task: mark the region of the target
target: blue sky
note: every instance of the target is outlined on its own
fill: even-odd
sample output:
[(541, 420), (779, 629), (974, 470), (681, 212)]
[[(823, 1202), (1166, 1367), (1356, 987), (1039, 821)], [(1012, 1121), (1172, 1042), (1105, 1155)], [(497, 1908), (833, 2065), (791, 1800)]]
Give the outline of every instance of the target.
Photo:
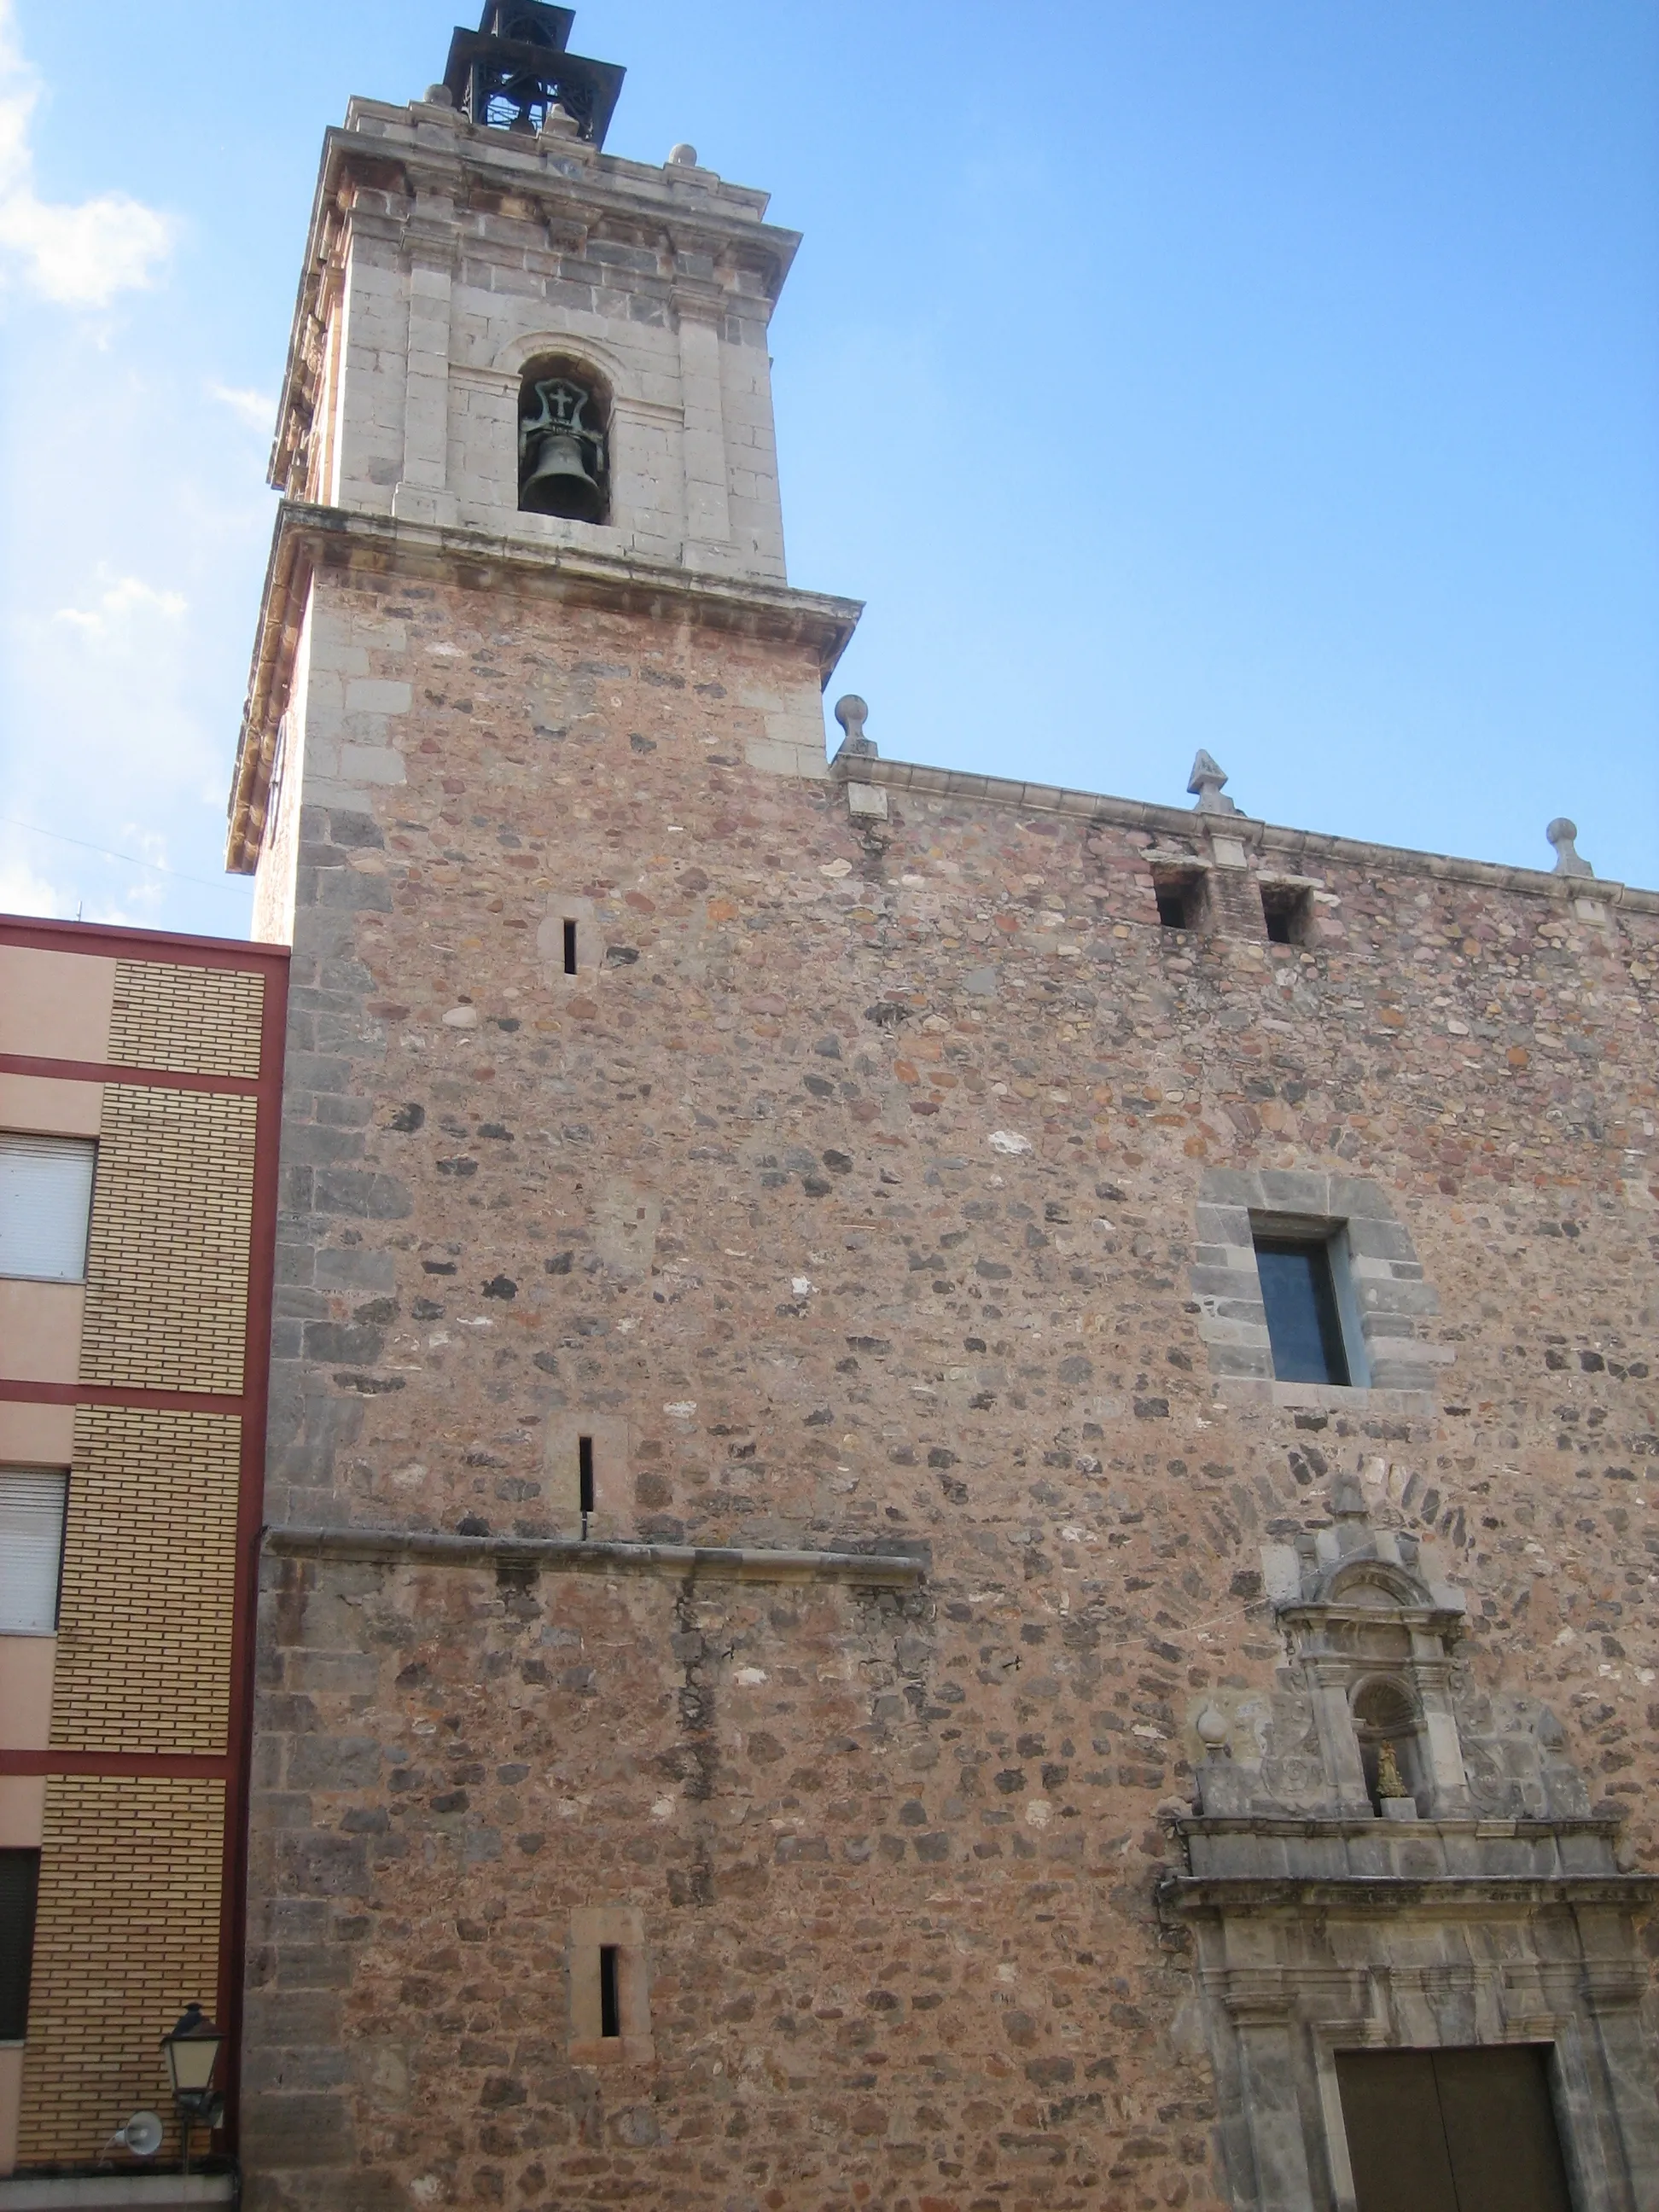
[[(654, 161), (685, 137), (723, 174), (772, 190), (774, 218), (807, 234), (773, 331), (791, 579), (869, 602), (832, 693), (860, 690), (884, 754), (1177, 802), (1199, 744), (1221, 759), (1240, 805), (1271, 820), (1535, 866), (1551, 864), (1542, 825), (1565, 811), (1600, 874), (1659, 884), (1659, 6), (1650, 0), (1144, 0), (764, 7), (753, 1), (586, 0), (573, 44), (629, 68), (610, 150)], [(404, 99), (439, 73), (457, 9), (447, 0), (299, 0), (221, 13), (169, 0), (99, 16), (36, 0), (0, 2), (0, 907), (241, 934), (248, 899), (221, 875), (224, 803), (274, 503), (262, 479), (321, 132), (353, 92)], [(166, 874), (105, 859), (66, 838), (165, 865)]]

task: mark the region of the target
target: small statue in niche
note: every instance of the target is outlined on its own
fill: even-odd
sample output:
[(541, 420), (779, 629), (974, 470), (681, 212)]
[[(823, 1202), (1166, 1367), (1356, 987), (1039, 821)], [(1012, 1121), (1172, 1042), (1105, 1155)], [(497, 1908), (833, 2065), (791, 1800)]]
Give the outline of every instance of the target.
[(604, 432), (589, 427), (585, 416), (593, 403), (592, 393), (564, 375), (552, 375), (528, 383), (521, 403), (519, 432), (520, 510), (591, 522), (604, 521), (607, 505), (605, 485), (606, 442)]
[(1385, 1739), (1380, 1745), (1377, 1754), (1376, 1793), (1380, 1803), (1386, 1808), (1391, 1802), (1396, 1806), (1411, 1796), (1401, 1775), (1394, 1743)]

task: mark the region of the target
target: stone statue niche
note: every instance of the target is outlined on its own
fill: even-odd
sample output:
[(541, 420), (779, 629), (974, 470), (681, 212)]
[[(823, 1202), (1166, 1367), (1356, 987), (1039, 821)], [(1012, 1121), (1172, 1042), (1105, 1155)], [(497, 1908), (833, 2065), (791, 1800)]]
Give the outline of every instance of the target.
[(1468, 1628), (1464, 1598), (1445, 1582), (1431, 1550), (1406, 1531), (1373, 1527), (1358, 1479), (1340, 1476), (1333, 1491), (1331, 1525), (1261, 1550), (1264, 1582), (1287, 1653), (1268, 1695), (1208, 1698), (1196, 1714), (1198, 1808), (1203, 1815), (1394, 1821), (1583, 1818), (1589, 1808), (1583, 1779), (1566, 1755), (1561, 1724), (1542, 1703), (1522, 1696), (1484, 1697), (1474, 1689), (1456, 1651)]
[(1194, 1957), (1194, 2005), (1215, 2072), (1222, 2153), (1237, 2212), (1357, 2212), (1364, 2193), (1349, 2142), (1340, 2070), (1355, 2052), (1542, 2048), (1563, 2156), (1577, 2212), (1647, 2212), (1659, 2203), (1659, 2061), (1644, 2013), (1650, 1974), (1637, 1929), (1659, 1893), (1656, 1879), (1620, 1865), (1617, 1820), (1593, 1814), (1557, 1720), (1524, 1693), (1480, 1693), (1458, 1656), (1468, 1615), (1427, 1547), (1402, 1529), (1373, 1525), (1357, 1479), (1334, 1483), (1329, 1522), (1261, 1553), (1284, 1655), (1270, 1687), (1209, 1691), (1188, 1711), (1198, 1806), (1175, 1822), (1187, 1867), (1161, 1881), (1158, 1899), (1170, 1946)]

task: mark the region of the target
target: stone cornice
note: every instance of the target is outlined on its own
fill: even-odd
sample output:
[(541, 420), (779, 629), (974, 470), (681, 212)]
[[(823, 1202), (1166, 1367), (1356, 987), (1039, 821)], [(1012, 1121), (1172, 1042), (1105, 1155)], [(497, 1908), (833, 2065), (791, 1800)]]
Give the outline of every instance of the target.
[(1393, 1916), (1409, 1910), (1468, 1917), (1482, 1910), (1510, 1912), (1553, 1905), (1572, 1908), (1596, 1906), (1646, 1911), (1659, 1902), (1659, 1875), (1617, 1874), (1603, 1875), (1504, 1876), (1501, 1875), (1377, 1876), (1164, 1876), (1158, 1882), (1157, 1897), (1163, 1910), (1185, 1915), (1363, 1913)]
[(715, 576), (556, 544), (532, 543), (471, 529), (436, 526), (333, 507), (285, 501), (279, 510), (264, 587), (229, 804), (226, 867), (231, 873), (252, 873), (257, 866), (275, 734), (287, 701), (308, 589), (317, 569), (438, 581), (477, 590), (503, 580), (580, 605), (732, 632), (797, 648), (816, 663), (821, 683), (826, 681), (857, 625), (861, 603), (752, 580)]
[(1444, 1836), (1480, 1840), (1540, 1841), (1566, 1837), (1617, 1838), (1624, 1825), (1619, 1818), (1592, 1815), (1532, 1820), (1519, 1816), (1382, 1824), (1370, 1814), (1345, 1819), (1316, 1815), (1199, 1814), (1182, 1814), (1170, 1824), (1180, 1835), (1230, 1836), (1301, 1839), (1337, 1838), (1370, 1840), (1385, 1832), (1394, 1838)]
[(830, 764), (838, 779), (962, 803), (970, 802), (1029, 813), (1055, 814), (1089, 823), (1144, 831), (1158, 839), (1180, 837), (1200, 848), (1194, 856), (1166, 853), (1162, 857), (1202, 865), (1202, 845), (1212, 830), (1243, 844), (1260, 872), (1273, 877), (1321, 881), (1312, 863), (1328, 862), (1346, 867), (1427, 878), (1548, 898), (1558, 904), (1584, 898), (1641, 913), (1659, 914), (1659, 892), (1599, 878), (1578, 878), (1419, 851), (1268, 823), (1243, 815), (1223, 817), (1073, 789), (842, 752)]
[(265, 1530), (263, 1547), (270, 1556), (338, 1561), (610, 1575), (631, 1574), (676, 1580), (770, 1583), (837, 1583), (881, 1589), (915, 1589), (924, 1580), (927, 1561), (919, 1555), (761, 1547), (702, 1547), (608, 1540), (471, 1536), (430, 1531), (341, 1528), (276, 1527)]

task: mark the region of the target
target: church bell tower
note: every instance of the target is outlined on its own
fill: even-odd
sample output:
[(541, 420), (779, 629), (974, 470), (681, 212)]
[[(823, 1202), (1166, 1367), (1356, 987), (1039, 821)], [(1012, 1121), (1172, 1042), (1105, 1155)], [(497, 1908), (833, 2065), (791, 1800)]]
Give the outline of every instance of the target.
[[(399, 655), (442, 659), (441, 644), (347, 615), (325, 580), (420, 574), (447, 580), (478, 620), (514, 599), (544, 611), (514, 626), (523, 642), (568, 631), (556, 608), (611, 609), (650, 653), (696, 633), (738, 632), (763, 650), (733, 699), (732, 740), (763, 773), (823, 775), (822, 687), (857, 618), (853, 605), (787, 590), (767, 349), (769, 322), (799, 239), (765, 221), (766, 193), (726, 182), (680, 143), (660, 167), (623, 160), (603, 150), (624, 72), (568, 52), (574, 11), (528, 0), (490, 0), (477, 32), (456, 31), (443, 80), (406, 106), (356, 99), (327, 137), (281, 399), (270, 481), (283, 495), (230, 808), (228, 866), (257, 875), (256, 934), (281, 939), (294, 931), (301, 810), (384, 804), (423, 742), (422, 696)], [(548, 727), (550, 665), (534, 670), (532, 726)], [(366, 654), (378, 672), (350, 676)]]

